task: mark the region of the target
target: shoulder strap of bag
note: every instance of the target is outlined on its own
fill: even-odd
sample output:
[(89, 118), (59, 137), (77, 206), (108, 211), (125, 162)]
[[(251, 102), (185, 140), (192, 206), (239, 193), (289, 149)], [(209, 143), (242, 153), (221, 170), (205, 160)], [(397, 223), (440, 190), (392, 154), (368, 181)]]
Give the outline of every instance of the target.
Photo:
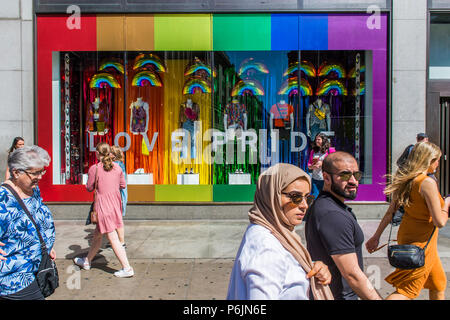
[(97, 191), (98, 183), (98, 163), (96, 166), (95, 179), (94, 186), (94, 190)]
[[(426, 249), (435, 231), (436, 227), (435, 225), (433, 229), (433, 230), (426, 244), (423, 249), (424, 250)], [(391, 226), (389, 235), (388, 244), (387, 243), (388, 247), (390, 242), (392, 230), (393, 227), (391, 222)]]
[(9, 185), (5, 183), (1, 185), (8, 189), (13, 195), (27, 215), (29, 219), (30, 219), (37, 231), (38, 236), (40, 241), (42, 253), (43, 252), (47, 253), (47, 248), (37, 225), (31, 214), (23, 201), (14, 189)]

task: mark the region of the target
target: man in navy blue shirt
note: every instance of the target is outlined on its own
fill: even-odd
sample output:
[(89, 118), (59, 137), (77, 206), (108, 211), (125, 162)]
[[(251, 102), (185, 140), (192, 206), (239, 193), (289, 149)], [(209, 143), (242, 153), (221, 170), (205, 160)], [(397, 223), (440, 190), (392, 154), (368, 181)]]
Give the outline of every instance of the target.
[(329, 268), (332, 275), (331, 290), (336, 300), (357, 300), (358, 296), (363, 299), (372, 300), (378, 300), (382, 299), (363, 272), (363, 266), (362, 245), (364, 241), (364, 235), (351, 208), (344, 204), (344, 200), (351, 200), (355, 199), (362, 174), (354, 157), (346, 152), (336, 152), (327, 156), (322, 165), (324, 180), (324, 188), (306, 214), (305, 232), (308, 250), (311, 255), (313, 261), (323, 261)]

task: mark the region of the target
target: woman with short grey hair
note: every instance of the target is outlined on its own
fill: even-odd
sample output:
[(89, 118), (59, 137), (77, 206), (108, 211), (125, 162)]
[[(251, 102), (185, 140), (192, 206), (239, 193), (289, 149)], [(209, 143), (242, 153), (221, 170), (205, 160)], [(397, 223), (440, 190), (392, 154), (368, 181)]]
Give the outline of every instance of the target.
[(43, 204), (38, 184), (51, 160), (47, 152), (39, 146), (27, 146), (22, 148), (14, 150), (8, 157), (8, 165), (11, 175), (9, 179), (0, 187), (0, 244), (1, 248), (0, 253), (0, 299), (25, 300), (40, 300), (44, 299), (36, 280), (36, 275), (42, 258), (41, 247), (38, 232), (14, 195), (11, 189), (20, 197), (35, 221), (46, 246), (48, 253), (53, 260), (57, 257), (53, 248), (55, 237), (55, 230), (52, 215), (47, 206)]

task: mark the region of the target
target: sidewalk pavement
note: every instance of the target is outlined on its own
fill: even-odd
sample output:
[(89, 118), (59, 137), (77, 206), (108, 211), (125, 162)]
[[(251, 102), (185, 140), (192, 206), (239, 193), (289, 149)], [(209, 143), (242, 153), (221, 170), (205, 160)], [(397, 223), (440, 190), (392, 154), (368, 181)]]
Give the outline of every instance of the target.
[[(90, 299), (107, 300), (123, 299), (128, 300), (221, 300), (226, 298), (228, 283), (235, 256), (243, 235), (248, 224), (248, 220), (147, 220), (143, 221), (125, 220), (125, 239), (127, 246), (127, 255), (136, 275), (131, 278), (117, 278), (112, 274), (120, 269), (120, 265), (112, 250), (102, 249), (95, 258), (89, 271), (81, 270), (71, 262), (74, 257), (87, 255), (90, 240), (94, 229), (93, 225), (85, 226), (83, 221), (71, 221), (55, 220), (57, 264), (60, 278), (60, 286), (48, 300)], [(388, 264), (386, 247), (373, 254), (369, 254), (364, 247), (363, 251), (365, 271), (372, 283), (384, 298), (394, 289), (383, 280), (394, 269)], [(450, 227), (445, 227), (440, 230), (438, 249), (448, 280), (450, 277)], [(378, 226), (379, 220), (358, 220), (365, 234), (365, 240), (369, 239)], [(428, 290), (423, 290), (417, 300), (428, 299)], [(383, 234), (379, 244), (387, 242), (389, 227)], [(304, 240), (303, 223), (296, 230)], [(398, 227), (394, 227), (393, 231), (394, 239)], [(450, 299), (449, 288), (446, 297)], [(107, 241), (105, 236), (103, 248)]]

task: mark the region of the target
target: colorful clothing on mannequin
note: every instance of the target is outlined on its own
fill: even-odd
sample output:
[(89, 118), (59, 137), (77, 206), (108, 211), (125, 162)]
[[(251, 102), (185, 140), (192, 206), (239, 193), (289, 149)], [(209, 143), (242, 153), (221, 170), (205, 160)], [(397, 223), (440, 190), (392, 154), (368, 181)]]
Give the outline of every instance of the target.
[(247, 112), (245, 105), (237, 103), (231, 103), (226, 105), (225, 110), (225, 114), (227, 117), (227, 128), (231, 128), (235, 129), (242, 128), (240, 129), (246, 130), (245, 116), (246, 116)]
[(110, 125), (109, 124), (109, 109), (107, 103), (103, 102), (98, 103), (98, 110), (96, 105), (94, 102), (90, 104), (87, 114), (86, 125), (87, 131), (92, 132), (96, 132), (99, 134), (104, 134), (105, 129), (109, 129)]
[[(195, 127), (194, 122), (198, 120), (199, 114), (199, 107), (197, 103), (193, 102), (190, 108), (187, 103), (181, 104), (179, 117), (180, 121), (180, 127), (188, 131), (190, 136), (190, 148), (191, 158), (195, 158), (196, 153), (195, 144)], [(187, 152), (183, 151), (181, 153), (181, 158), (187, 158)]]
[(144, 133), (147, 132), (149, 112), (149, 107), (147, 103), (142, 101), (135, 101), (130, 106), (131, 111), (130, 126), (130, 131), (134, 134)]
[(328, 104), (324, 103), (320, 106), (318, 104), (316, 100), (314, 103), (310, 105), (308, 110), (309, 118), (309, 126), (311, 134), (310, 139), (314, 140), (316, 135), (320, 132), (329, 130), (327, 121), (330, 115), (330, 108)]
[(270, 112), (274, 118), (273, 128), (279, 130), (279, 140), (290, 140), (290, 131), (294, 128), (291, 128), (291, 116), (294, 112), (294, 109), (292, 105), (284, 103), (276, 103), (271, 107)]

